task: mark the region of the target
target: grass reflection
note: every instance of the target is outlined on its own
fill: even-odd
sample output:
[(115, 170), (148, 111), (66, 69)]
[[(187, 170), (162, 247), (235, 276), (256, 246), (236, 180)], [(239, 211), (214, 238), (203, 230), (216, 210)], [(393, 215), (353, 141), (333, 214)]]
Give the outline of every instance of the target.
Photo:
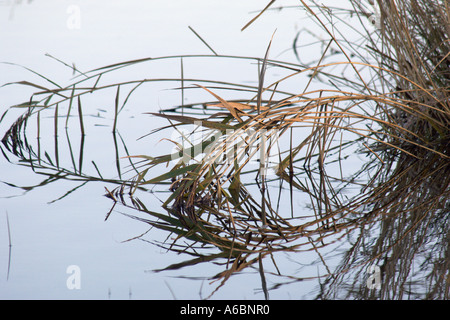
[[(150, 242), (167, 250), (190, 256), (190, 259), (153, 271), (161, 272), (210, 263), (221, 266), (223, 270), (209, 277), (216, 285), (210, 292), (209, 298), (234, 275), (245, 270), (256, 270), (261, 280), (261, 289), (267, 299), (270, 292), (301, 281), (315, 279), (320, 283), (315, 295), (319, 299), (448, 299), (450, 270), (449, 187), (449, 123), (450, 119), (448, 57), (448, 30), (430, 20), (448, 21), (448, 7), (424, 3), (387, 1), (379, 1), (381, 30), (376, 34), (370, 32), (368, 14), (358, 1), (349, 1), (355, 8), (347, 13), (357, 16), (364, 45), (329, 30), (331, 8), (302, 5), (329, 36), (317, 61), (310, 65), (272, 60), (268, 48), (264, 58), (222, 56), (216, 54), (207, 58), (249, 61), (258, 65), (259, 75), (255, 85), (191, 78), (168, 78), (140, 79), (111, 84), (102, 82), (106, 75), (136, 65), (177, 59), (183, 65), (194, 56), (175, 56), (134, 60), (103, 67), (83, 74), (84, 78), (64, 87), (47, 88), (24, 81), (18, 84), (37, 87), (41, 89), (27, 103), (17, 106), (26, 110), (4, 135), (2, 150), (4, 156), (13, 155), (37, 173), (49, 176), (41, 185), (61, 179), (78, 180), (83, 184), (92, 181), (108, 182), (117, 186), (105, 193), (114, 203), (106, 219), (120, 206), (130, 210), (126, 215), (168, 233), (166, 240)], [(175, 81), (181, 85), (182, 96), (188, 90), (209, 94), (210, 100), (176, 106), (157, 113), (143, 113), (151, 119), (160, 118), (169, 123), (144, 134), (145, 138), (160, 134), (173, 148), (171, 152), (131, 154), (118, 128), (120, 113), (136, 91), (152, 84)], [(85, 146), (88, 131), (85, 98), (105, 91), (114, 92), (113, 115), (109, 124), (114, 148), (115, 178), (106, 177), (101, 166), (91, 159), (95, 175), (86, 173)], [(43, 113), (49, 113), (54, 137), (53, 157), (41, 146)], [(316, 273), (285, 272), (286, 264), (277, 263), (284, 255), (310, 263)], [(367, 285), (368, 267), (378, 265), (381, 274), (379, 290)], [(68, 121), (73, 104), (78, 107), (79, 135), (69, 133)], [(66, 116), (66, 153), (62, 156), (58, 117)], [(286, 76), (269, 84), (264, 72), (270, 67), (286, 72)], [(165, 197), (160, 208), (147, 204), (148, 193), (157, 191)], [(31, 144), (27, 123), (36, 118), (37, 148)], [(299, 92), (290, 92), (282, 85), (295, 79), (306, 84)], [(72, 166), (62, 165), (61, 160), (71, 158)], [(72, 144), (76, 138), (79, 149), (76, 154)], [(238, 98), (225, 99), (218, 91)], [(354, 162), (356, 156), (365, 156), (364, 161)], [(335, 62), (336, 54), (345, 59)], [(170, 138), (175, 131), (180, 139)]]

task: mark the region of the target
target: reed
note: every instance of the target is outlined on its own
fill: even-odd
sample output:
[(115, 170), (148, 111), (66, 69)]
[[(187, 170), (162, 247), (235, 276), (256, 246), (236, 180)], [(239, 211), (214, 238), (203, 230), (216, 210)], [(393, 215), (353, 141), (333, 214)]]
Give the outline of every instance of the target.
[[(357, 18), (362, 26), (346, 25), (360, 32), (360, 41), (346, 38), (346, 33), (334, 27), (333, 10), (312, 2), (301, 1), (301, 6), (329, 37), (323, 41), (323, 51), (315, 63), (303, 64), (297, 50), (298, 36), (293, 41), (293, 49), (299, 62), (270, 59), (270, 42), (263, 58), (219, 55), (191, 28), (214, 54), (200, 57), (257, 63), (260, 67), (256, 85), (184, 77), (184, 63), (197, 55), (156, 57), (123, 62), (82, 73), (83, 78), (65, 87), (55, 85), (54, 89), (24, 81), (18, 84), (36, 87), (40, 89), (29, 102), (19, 106), (28, 110), (11, 127), (3, 139), (3, 154), (10, 152), (37, 171), (43, 168), (58, 171), (50, 177), (109, 182), (116, 186), (105, 194), (115, 203), (108, 216), (118, 204), (138, 213), (128, 215), (170, 234), (163, 242), (149, 241), (158, 246), (193, 258), (154, 272), (174, 270), (207, 262), (223, 264), (224, 270), (212, 276), (211, 280), (218, 283), (210, 296), (223, 286), (232, 275), (248, 268), (258, 268), (265, 299), (270, 291), (296, 282), (315, 278), (321, 282), (317, 298), (404, 298), (407, 290), (410, 296), (425, 298), (448, 298), (449, 193), (450, 137), (449, 73), (450, 57), (448, 3), (444, 1), (400, 1), (392, 0), (366, 1), (348, 0), (354, 9), (340, 11)], [(181, 104), (156, 113), (148, 112), (144, 116), (164, 118), (169, 124), (149, 132), (144, 137), (189, 128), (189, 133), (182, 133), (182, 142), (166, 140), (176, 146), (176, 151), (162, 154), (130, 154), (121, 138), (124, 155), (118, 155), (119, 114), (135, 90), (157, 83), (181, 82)], [(82, 96), (105, 92), (115, 88), (113, 131), (118, 179), (108, 179), (93, 160), (94, 175), (87, 175), (82, 171), (83, 147), (85, 132), (81, 103)], [(29, 118), (54, 108), (56, 136), (58, 114), (67, 105), (66, 128), (72, 105), (77, 100), (82, 140), (78, 165), (69, 170), (41, 157), (26, 140), (25, 127)], [(174, 59), (181, 62), (181, 77), (128, 80), (120, 83), (104, 83), (105, 75), (131, 66)], [(301, 254), (315, 253), (325, 271), (315, 277), (306, 277), (283, 274), (276, 261), (277, 253)], [(370, 264), (383, 266), (383, 287), (377, 294), (357, 282)], [(156, 187), (164, 196), (161, 212), (147, 207), (145, 199)], [(330, 265), (327, 258), (341, 243), (351, 243), (338, 267)], [(185, 104), (184, 96), (187, 89), (206, 93), (212, 98), (199, 103)], [(297, 93), (282, 89), (285, 82), (309, 78)], [(269, 66), (288, 73), (274, 82), (266, 78), (265, 71)], [(351, 168), (350, 158), (356, 154), (365, 155), (366, 159), (360, 168)], [(128, 159), (131, 178), (123, 178), (119, 159)], [(424, 297), (415, 281), (419, 274), (425, 275), (423, 287), (431, 288)], [(271, 0), (243, 29), (271, 10)], [(418, 271), (411, 276), (410, 269), (413, 258), (424, 262)], [(268, 286), (267, 275), (287, 280)], [(219, 92), (232, 92), (236, 99), (226, 99)], [(367, 9), (371, 5), (379, 11), (378, 16)], [(296, 206), (295, 199), (301, 199), (305, 207)], [(372, 21), (379, 27), (374, 32)]]

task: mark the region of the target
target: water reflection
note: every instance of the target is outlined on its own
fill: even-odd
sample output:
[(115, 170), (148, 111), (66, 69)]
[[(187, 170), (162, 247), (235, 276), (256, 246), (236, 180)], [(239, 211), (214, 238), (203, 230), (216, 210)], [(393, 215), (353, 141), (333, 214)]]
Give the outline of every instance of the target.
[[(164, 241), (153, 240), (151, 230), (132, 239), (144, 241), (190, 258), (152, 272), (168, 272), (203, 264), (219, 265), (223, 270), (208, 278), (214, 285), (209, 297), (226, 284), (233, 275), (249, 271), (258, 272), (265, 297), (270, 299), (270, 292), (307, 280), (317, 281), (318, 287), (312, 292), (319, 299), (393, 299), (416, 298), (437, 299), (448, 298), (449, 278), (449, 245), (448, 160), (437, 153), (432, 154), (418, 147), (415, 154), (422, 153), (422, 160), (403, 152), (401, 148), (388, 148), (380, 141), (370, 144), (370, 150), (383, 149), (381, 156), (370, 155), (360, 168), (352, 168), (347, 176), (329, 168), (347, 167), (356, 147), (369, 146), (367, 136), (356, 134), (350, 139), (334, 139), (357, 129), (360, 117), (346, 115), (346, 127), (333, 121), (342, 120), (327, 109), (333, 100), (326, 100), (323, 95), (305, 106), (294, 94), (282, 93), (280, 99), (260, 100), (260, 110), (256, 107), (257, 99), (227, 101), (210, 91), (217, 100), (180, 106), (165, 111), (160, 117), (170, 122), (169, 126), (156, 128), (150, 135), (157, 134), (166, 137), (183, 125), (194, 131), (182, 133), (175, 153), (136, 156), (127, 149), (129, 141), (120, 134), (118, 113), (137, 88), (154, 81), (148, 79), (132, 81), (126, 93), (126, 83), (102, 85), (100, 77), (118, 66), (112, 66), (67, 87), (43, 90), (18, 107), (27, 111), (13, 123), (2, 139), (1, 153), (8, 160), (28, 167), (37, 174), (46, 176), (40, 184), (20, 188), (30, 190), (61, 180), (78, 181), (79, 185), (54, 201), (69, 196), (73, 191), (95, 181), (117, 186), (106, 188), (106, 196), (112, 200), (111, 210), (106, 213), (106, 220), (121, 207), (120, 213), (168, 233)], [(96, 102), (84, 102), (103, 91), (116, 93), (109, 117), (104, 110), (92, 109)], [(146, 203), (150, 192), (164, 198), (160, 209)], [(249, 164), (253, 155), (269, 154), (271, 148), (278, 149), (274, 157), (258, 158), (253, 169)], [(305, 135), (302, 126), (294, 126), (300, 116), (302, 123), (312, 120)], [(203, 129), (203, 140), (193, 140), (195, 130)], [(271, 176), (261, 172), (270, 166), (271, 161), (276, 163)], [(207, 157), (219, 158), (228, 154), (232, 157), (221, 161), (210, 161)], [(106, 156), (97, 152), (99, 146), (112, 151)], [(240, 91), (259, 92), (257, 85)], [(85, 86), (85, 82), (93, 79), (95, 86)], [(196, 151), (195, 145), (199, 142), (202, 147)], [(221, 89), (230, 89), (221, 82)], [(171, 166), (170, 170), (157, 168)], [(332, 113), (333, 117), (321, 117)]]
[[(398, 87), (386, 93), (378, 90), (398, 75), (396, 66), (382, 71), (360, 56), (358, 62), (321, 63), (341, 53), (330, 45), (337, 40), (333, 37), (327, 42), (322, 41), (323, 56), (308, 66), (269, 59), (269, 49), (264, 58), (211, 55), (149, 58), (119, 63), (84, 73), (68, 86), (45, 87), (24, 81), (19, 84), (40, 88), (28, 101), (13, 107), (26, 110), (9, 126), (0, 146), (3, 156), (10, 162), (26, 166), (45, 179), (36, 185), (20, 186), (10, 182), (4, 183), (28, 191), (62, 180), (77, 181), (78, 185), (54, 201), (67, 197), (90, 182), (105, 183), (105, 196), (111, 199), (111, 209), (105, 213), (105, 220), (118, 213), (149, 225), (149, 231), (134, 237), (129, 241), (145, 241), (166, 250), (180, 254), (186, 260), (152, 271), (158, 273), (176, 272), (204, 264), (219, 267), (220, 271), (208, 276), (201, 274), (191, 278), (208, 279), (212, 286), (208, 298), (226, 285), (233, 276), (247, 272), (257, 273), (265, 299), (273, 292), (310, 281), (318, 285), (309, 293), (317, 299), (448, 299), (450, 279), (449, 177), (448, 118), (447, 73), (443, 68), (446, 55), (436, 56), (431, 69), (440, 71), (442, 86), (429, 86), (430, 80), (401, 76)], [(194, 59), (213, 60), (218, 65), (225, 60), (257, 66), (259, 77), (247, 83), (184, 77), (183, 66)], [(157, 113), (135, 107), (147, 103), (148, 95), (134, 100), (139, 91), (151, 90), (155, 85), (181, 93), (181, 104)], [(146, 78), (109, 82), (108, 76), (133, 67), (144, 69), (148, 64), (174, 62), (179, 76)], [(304, 86), (301, 93), (285, 88), (283, 83), (299, 78)], [(284, 75), (270, 83), (264, 76), (268, 66)], [(145, 139), (168, 142), (156, 151), (150, 148)], [(185, 103), (185, 94), (195, 91), (198, 95), (194, 103)], [(168, 235), (162, 240), (153, 238), (155, 228)], [(161, 201), (159, 208), (149, 201), (150, 194)]]
[[(99, 181), (117, 184), (121, 184), (125, 183), (120, 177), (120, 165), (116, 166), (119, 178), (112, 178), (103, 177), (98, 166), (94, 160), (90, 159), (91, 164), (95, 169), (95, 175), (92, 175), (83, 170), (83, 164), (85, 160), (85, 145), (86, 135), (80, 134), (77, 140), (69, 131), (66, 127), (63, 142), (57, 133), (58, 126), (57, 105), (55, 108), (55, 117), (53, 122), (55, 133), (53, 139), (54, 146), (53, 150), (47, 148), (48, 141), (47, 137), (41, 137), (40, 126), (49, 126), (46, 122), (41, 119), (41, 111), (32, 112), (33, 108), (31, 108), (12, 125), (3, 137), (1, 149), (4, 156), (10, 163), (14, 161), (10, 159), (13, 155), (18, 158), (18, 164), (29, 167), (36, 174), (45, 176), (45, 179), (36, 185), (20, 186), (3, 180), (3, 182), (13, 187), (19, 188), (27, 192), (54, 182), (60, 180), (79, 181), (80, 185), (68, 191), (62, 198), (68, 195), (85, 184), (90, 181)], [(29, 130), (31, 118), (36, 122), (37, 135), (32, 139)], [(114, 132), (110, 138), (113, 142), (115, 150), (119, 149), (117, 137), (118, 133)], [(119, 157), (116, 151), (116, 163), (119, 163)], [(46, 146), (42, 146), (44, 138)], [(62, 165), (62, 158), (66, 163)], [(62, 153), (61, 147), (65, 147)]]

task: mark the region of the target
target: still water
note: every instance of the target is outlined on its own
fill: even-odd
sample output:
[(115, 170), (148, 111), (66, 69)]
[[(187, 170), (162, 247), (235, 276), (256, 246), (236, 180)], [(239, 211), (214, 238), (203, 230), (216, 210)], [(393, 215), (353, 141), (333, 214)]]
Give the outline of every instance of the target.
[[(380, 128), (365, 121), (375, 109), (370, 98), (354, 104), (347, 96), (364, 76), (374, 92), (380, 89), (376, 72), (363, 66), (357, 71), (339, 62), (350, 57), (372, 63), (358, 37), (377, 32), (375, 27), (352, 10), (345, 12), (337, 8), (347, 2), (317, 7), (330, 31), (344, 38), (345, 48), (337, 46), (296, 1), (283, 1), (283, 9), (273, 7), (242, 32), (242, 28), (262, 9), (260, 1), (64, 1), (11, 1), (0, 1), (0, 134), (2, 138), (0, 165), (0, 299), (205, 299), (241, 299), (362, 298), (427, 296), (427, 287), (445, 297), (445, 241), (448, 237), (448, 200), (442, 192), (442, 204), (427, 211), (406, 196), (404, 213), (398, 215), (395, 193), (386, 206), (389, 219), (383, 219), (383, 192), (371, 196), (373, 174), (389, 177), (397, 162), (389, 159), (389, 167), (361, 140), (367, 124), (375, 135)], [(301, 159), (290, 160), (281, 150), (267, 161), (284, 168), (278, 172), (283, 179), (267, 175), (267, 190), (258, 186), (258, 179), (247, 181), (233, 173), (231, 181), (246, 181), (246, 188), (228, 188), (227, 203), (235, 206), (230, 210), (218, 199), (224, 194), (220, 188), (206, 184), (206, 196), (197, 198), (197, 184), (189, 190), (191, 175), (180, 183), (147, 185), (125, 200), (127, 189), (146, 164), (135, 160), (137, 155), (154, 156), (174, 153), (174, 142), (189, 141), (182, 129), (156, 130), (169, 122), (150, 113), (181, 106), (173, 118), (189, 112), (223, 122), (204, 122), (214, 128), (229, 128), (230, 114), (201, 103), (215, 101), (210, 93), (194, 85), (202, 84), (229, 101), (254, 101), (271, 39), (270, 55), (263, 86), (275, 85), (260, 95), (268, 118), (247, 123), (274, 131), (294, 120), (296, 132), (272, 145)], [(162, 205), (173, 192), (176, 202), (163, 216)], [(228, 177), (210, 173), (220, 167), (211, 166), (203, 176), (205, 180)], [(168, 172), (162, 164), (147, 172), (154, 177)], [(321, 61), (323, 52), (327, 63), (317, 75), (313, 66)], [(443, 269), (438, 277), (423, 277), (425, 272)], [(299, 102), (284, 101), (307, 90)], [(280, 100), (287, 111), (277, 118)], [(195, 232), (177, 238), (184, 227)], [(196, 194), (189, 208), (185, 195)], [(341, 82), (355, 86), (336, 91)], [(335, 110), (352, 110), (344, 116)], [(354, 27), (353, 22), (365, 25), (364, 29)], [(333, 95), (325, 104), (322, 95)], [(297, 173), (282, 175), (289, 169)], [(230, 270), (240, 270), (229, 277)], [(352, 52), (344, 57), (342, 50)], [(339, 21), (346, 30), (338, 29)]]
[[(153, 269), (159, 269), (180, 260), (179, 256), (143, 241), (125, 241), (149, 230), (148, 226), (115, 212), (105, 222), (105, 217), (111, 207), (111, 200), (103, 196), (108, 183), (91, 182), (79, 187), (81, 182), (62, 179), (51, 183), (43, 183), (48, 176), (34, 173), (29, 167), (17, 165), (10, 154), (11, 163), (2, 157), (0, 161), (1, 182), (0, 189), (0, 299), (204, 299), (211, 291), (208, 279), (200, 280), (184, 279), (177, 276), (200, 278), (205, 275), (214, 275), (219, 269), (212, 265), (202, 265), (176, 273), (152, 273)], [(274, 11), (243, 32), (239, 31), (261, 8), (261, 1), (188, 1), (13, 1), (0, 2), (0, 62), (0, 80), (1, 84), (24, 80), (40, 82), (41, 78), (24, 68), (28, 68), (64, 86), (72, 80), (72, 69), (63, 64), (75, 65), (78, 70), (84, 71), (123, 61), (151, 57), (186, 54), (211, 54), (210, 50), (190, 30), (189, 25), (219, 54), (262, 57), (273, 32), (278, 29), (272, 50), (275, 57), (289, 58), (289, 48), (303, 15), (297, 11), (285, 11), (283, 17)], [(166, 89), (179, 86), (179, 83), (167, 83), (162, 89), (155, 86), (154, 91), (141, 94), (136, 103), (119, 124), (120, 133), (127, 142), (129, 154), (142, 154), (159, 146), (156, 140), (135, 140), (163, 121), (143, 116), (141, 111), (152, 112), (179, 104), (181, 94)], [(111, 102), (106, 97), (88, 111), (95, 124), (86, 133), (88, 141), (85, 146), (86, 170), (94, 170), (90, 163), (94, 158), (105, 175), (117, 176), (110, 130), (103, 130), (100, 116), (111, 117)], [(200, 69), (203, 78), (243, 81), (256, 78), (256, 69), (248, 63), (241, 67), (236, 63), (211, 64), (202, 60), (185, 63), (184, 77), (194, 76)], [(247, 274), (233, 276), (213, 297), (228, 299), (264, 299), (258, 274)], [(172, 63), (154, 63), (146, 69), (135, 68), (127, 75), (135, 78), (158, 77), (179, 77), (179, 60)], [(0, 87), (1, 107), (2, 114), (10, 106), (28, 100), (34, 88), (19, 85)], [(289, 299), (303, 297), (311, 288), (307, 283), (291, 287), (288, 291), (279, 290), (271, 294), (271, 298)], [(13, 110), (7, 113), (1, 124), (1, 136), (23, 111)], [(70, 289), (71, 274), (70, 266), (78, 266), (81, 275), (75, 289)], [(163, 239), (166, 235), (153, 230), (150, 237)], [(47, 142), (43, 134), (42, 143), (53, 143), (53, 134), (49, 132)], [(115, 82), (125, 81), (127, 76), (116, 75)], [(148, 199), (156, 208), (159, 204), (157, 197)], [(62, 142), (65, 135), (62, 128), (59, 135)], [(66, 161), (70, 159), (60, 159), (62, 167)], [(134, 119), (134, 123), (127, 124), (128, 119)]]

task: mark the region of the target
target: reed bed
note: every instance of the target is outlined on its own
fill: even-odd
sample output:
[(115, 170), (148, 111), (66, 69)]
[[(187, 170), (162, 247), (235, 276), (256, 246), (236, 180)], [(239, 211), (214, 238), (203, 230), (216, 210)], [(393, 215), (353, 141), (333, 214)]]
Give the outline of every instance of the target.
[[(313, 278), (319, 279), (320, 286), (317, 297), (321, 299), (350, 298), (410, 298), (447, 299), (449, 295), (450, 260), (448, 256), (449, 236), (450, 128), (449, 79), (449, 7), (447, 1), (407, 1), (381, 0), (376, 3), (350, 0), (353, 9), (342, 12), (357, 17), (360, 22), (360, 42), (348, 39), (334, 27), (332, 9), (302, 1), (301, 6), (328, 35), (319, 59), (311, 65), (270, 59), (270, 42), (263, 58), (213, 55), (207, 57), (246, 60), (258, 63), (259, 75), (255, 86), (200, 79), (143, 79), (104, 85), (101, 80), (104, 75), (133, 65), (161, 60), (179, 59), (185, 61), (193, 56), (180, 56), (143, 59), (116, 64), (85, 73), (85, 78), (69, 86), (52, 89), (43, 88), (41, 103), (24, 104), (28, 111), (9, 130), (2, 141), (6, 149), (33, 167), (44, 163), (21, 133), (29, 117), (48, 109), (58, 115), (58, 105), (78, 103), (79, 129), (84, 132), (81, 102), (82, 96), (110, 89), (116, 89), (113, 129), (116, 133), (124, 87), (129, 87), (123, 106), (137, 88), (160, 81), (180, 81), (180, 91), (193, 90), (206, 92), (212, 99), (200, 103), (184, 104), (145, 116), (167, 119), (168, 125), (148, 133), (149, 137), (164, 132), (180, 131), (181, 141), (169, 141), (177, 150), (164, 154), (124, 155), (134, 176), (129, 179), (84, 178), (88, 180), (105, 180), (118, 186), (105, 194), (115, 202), (107, 217), (117, 205), (140, 212), (129, 216), (170, 233), (166, 240), (150, 242), (169, 250), (194, 257), (156, 272), (167, 271), (212, 261), (225, 268), (210, 279), (217, 284), (212, 295), (234, 274), (249, 268), (258, 269), (261, 279), (261, 289), (267, 299), (269, 292), (289, 284)], [(312, 278), (283, 273), (276, 259), (278, 253), (298, 254), (315, 253), (325, 271)], [(383, 284), (381, 290), (370, 290), (364, 281), (369, 265), (382, 266)], [(162, 202), (163, 213), (148, 206), (144, 197), (157, 185), (168, 195)], [(340, 242), (348, 245), (338, 266), (329, 265), (327, 257)], [(301, 92), (289, 92), (282, 89), (285, 82), (308, 79)], [(270, 82), (266, 76), (266, 68), (277, 68), (288, 73), (283, 78)], [(360, 168), (352, 168), (348, 158), (356, 154), (367, 156)], [(287, 281), (268, 284), (265, 275), (283, 277)], [(246, 27), (271, 10), (272, 0)], [(219, 92), (232, 92), (237, 99), (224, 98)], [(81, 169), (69, 172), (74, 176), (82, 177)], [(294, 199), (300, 199), (305, 204), (300, 208)], [(344, 59), (336, 62), (336, 54)], [(369, 12), (370, 4), (377, 10)]]

